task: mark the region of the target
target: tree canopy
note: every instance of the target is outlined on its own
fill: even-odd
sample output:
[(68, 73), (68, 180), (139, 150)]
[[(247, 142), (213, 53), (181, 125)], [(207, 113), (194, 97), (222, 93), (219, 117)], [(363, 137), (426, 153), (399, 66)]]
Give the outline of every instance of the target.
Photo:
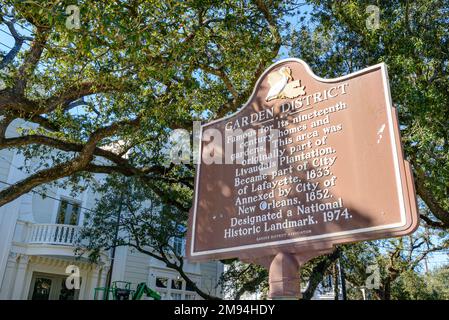
[[(28, 157), (39, 157), (42, 165), (25, 179), (0, 191), (0, 205), (4, 205), (36, 187), (65, 177), (88, 176), (92, 173), (119, 173), (126, 176), (139, 176), (158, 194), (186, 211), (191, 204), (174, 197), (168, 197), (162, 184), (182, 184), (191, 190), (192, 168), (162, 167), (161, 147), (171, 129), (192, 127), (192, 121), (220, 116), (235, 110), (247, 97), (259, 75), (276, 57), (281, 44), (281, 20), (288, 5), (282, 1), (273, 1), (268, 5), (262, 1), (113, 1), (96, 2), (79, 0), (80, 29), (66, 27), (66, 9), (72, 1), (4, 1), (1, 10), (1, 22), (11, 25), (18, 23), (32, 29), (30, 47), (22, 50), (11, 60), (11, 52), (6, 54), (11, 63), (5, 66), (1, 75), (3, 87), (0, 91), (0, 149), (11, 148), (21, 150)], [(32, 123), (16, 137), (6, 137), (6, 129), (16, 118)], [(24, 36), (16, 34), (18, 42)], [(106, 160), (100, 163), (96, 160), (100, 157)]]

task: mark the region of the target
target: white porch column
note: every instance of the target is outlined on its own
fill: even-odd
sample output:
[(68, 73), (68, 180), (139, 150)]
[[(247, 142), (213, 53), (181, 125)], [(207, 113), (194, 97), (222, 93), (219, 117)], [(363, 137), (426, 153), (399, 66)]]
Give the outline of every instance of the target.
[(100, 286), (102, 287), (106, 286), (106, 281), (107, 275), (109, 271), (109, 267), (107, 266), (103, 266), (101, 269), (101, 273)]
[(89, 293), (85, 291), (89, 290), (89, 286), (88, 279), (89, 271), (87, 268), (87, 271), (82, 271), (81, 274), (81, 283), (79, 293), (78, 300), (84, 300), (89, 299)]
[(115, 256), (114, 260), (114, 264), (111, 277), (113, 282), (114, 281), (124, 281), (126, 264), (127, 262), (128, 247), (124, 246), (121, 246), (116, 248)]
[(19, 261), (18, 268), (14, 285), (13, 293), (12, 298), (14, 300), (25, 300), (26, 298), (26, 293), (22, 293), (25, 286), (25, 283), (26, 273), (29, 261), (29, 256), (23, 255), (21, 255), (19, 259), (21, 259)]
[[(18, 216), (19, 216), (19, 210), (23, 196), (22, 196), (10, 202), (0, 208), (0, 287), (2, 286), (9, 253), (11, 249), (11, 244), (13, 237)], [(8, 176), (6, 179), (8, 183), (12, 184), (26, 177), (25, 173), (17, 168), (25, 161), (23, 155), (20, 155), (15, 152), (10, 162), (15, 164), (15, 166), (9, 166), (9, 171)], [(0, 189), (6, 188), (5, 184), (0, 184)], [(8, 131), (10, 135), (12, 131)], [(7, 129), (10, 130), (11, 126)]]
[[(107, 273), (108, 275), (109, 270), (109, 266), (103, 266), (101, 270), (100, 286), (101, 287), (106, 287)], [(105, 293), (106, 294), (107, 294), (106, 290)], [(108, 298), (110, 298), (109, 296)]]
[(7, 263), (4, 275), (3, 276), (3, 281), (1, 286), (0, 287), (0, 300), (10, 300), (12, 296), (13, 288), (18, 264), (17, 257), (18, 259), (18, 254), (14, 252), (10, 252), (9, 254)]
[(0, 288), (3, 281), (9, 254), (14, 233), (19, 210), (20, 198), (7, 204), (0, 208)]
[(94, 300), (95, 296), (95, 288), (98, 287), (98, 282), (100, 270), (100, 266), (96, 265), (93, 269), (93, 271), (90, 278), (90, 282), (88, 288), (89, 291), (85, 296), (89, 298), (87, 299)]

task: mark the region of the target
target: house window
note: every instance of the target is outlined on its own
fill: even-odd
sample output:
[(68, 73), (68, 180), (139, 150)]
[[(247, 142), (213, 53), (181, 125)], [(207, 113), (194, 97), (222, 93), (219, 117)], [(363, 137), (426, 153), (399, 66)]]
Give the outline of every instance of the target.
[(182, 284), (183, 284), (182, 280), (172, 280), (172, 284), (171, 288), (174, 289), (178, 290), (182, 290)]
[(194, 286), (193, 288), (193, 284), (192, 286), (189, 282), (186, 282), (186, 290), (189, 291), (195, 291)]
[(59, 209), (56, 223), (59, 224), (74, 225), (78, 225), (79, 223), (80, 208), (80, 204), (76, 202), (63, 199), (61, 202)]
[(333, 280), (331, 275), (328, 275), (326, 281), (327, 279), (326, 283), (326, 287), (331, 288), (332, 288), (332, 286)]
[(160, 288), (167, 288), (168, 279), (167, 278), (157, 277), (156, 280), (156, 286)]
[(51, 287), (52, 285), (52, 279), (41, 277), (35, 279), (34, 289), (32, 295), (32, 300), (49, 300)]
[(182, 256), (184, 254), (183, 245), (184, 243), (183, 238), (174, 238), (173, 241), (173, 249), (175, 254), (179, 256)]
[(193, 294), (185, 294), (185, 300), (195, 300), (196, 298), (197, 297)]
[(171, 293), (171, 300), (181, 300), (181, 293)]

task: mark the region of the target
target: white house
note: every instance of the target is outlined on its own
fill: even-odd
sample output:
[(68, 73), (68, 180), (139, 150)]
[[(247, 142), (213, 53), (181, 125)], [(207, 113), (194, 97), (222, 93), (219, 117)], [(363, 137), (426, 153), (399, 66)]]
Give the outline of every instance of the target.
[[(88, 189), (74, 197), (68, 189), (53, 187), (43, 191), (37, 190), (24, 195), (0, 208), (0, 299), (39, 299), (43, 300), (86, 299), (94, 299), (95, 289), (105, 286), (110, 264), (109, 252), (103, 253), (98, 264), (94, 264), (83, 258), (76, 260), (74, 252), (76, 234), (83, 222), (85, 210), (94, 207), (96, 199), (101, 196)], [(161, 262), (135, 251), (128, 247), (121, 247), (116, 250), (115, 260), (112, 275), (112, 281), (126, 281), (132, 283), (132, 290), (138, 283), (145, 282), (151, 288), (159, 292), (163, 299), (199, 299), (199, 297), (174, 270), (168, 268)], [(221, 292), (217, 282), (223, 270), (223, 265), (217, 261), (209, 263), (186, 263), (185, 271), (195, 283), (207, 293), (220, 296)], [(21, 167), (24, 162), (23, 156), (12, 150), (0, 150), (0, 189), (24, 178), (26, 174)], [(66, 280), (73, 270), (80, 273), (79, 290), (66, 288)], [(8, 128), (7, 136), (17, 136), (17, 121)], [(47, 197), (41, 196), (44, 191)]]

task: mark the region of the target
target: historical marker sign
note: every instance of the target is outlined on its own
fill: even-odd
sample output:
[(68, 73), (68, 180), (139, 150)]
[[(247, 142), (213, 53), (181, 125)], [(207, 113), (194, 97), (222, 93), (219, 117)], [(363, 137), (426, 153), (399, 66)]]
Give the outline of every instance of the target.
[(187, 255), (190, 260), (219, 259), (234, 257), (249, 259), (253, 257), (273, 256), (280, 252), (295, 253), (329, 248), (336, 244), (398, 236), (413, 232), (419, 224), (413, 182), (408, 162), (404, 161), (396, 112), (391, 103), (385, 64), (379, 64), (349, 75), (334, 79), (323, 79), (315, 76), (305, 62), (297, 59), (287, 59), (272, 65), (260, 78), (249, 101), (236, 114), (202, 125), (200, 151), (201, 159), (197, 169), (194, 201), (190, 216)]

